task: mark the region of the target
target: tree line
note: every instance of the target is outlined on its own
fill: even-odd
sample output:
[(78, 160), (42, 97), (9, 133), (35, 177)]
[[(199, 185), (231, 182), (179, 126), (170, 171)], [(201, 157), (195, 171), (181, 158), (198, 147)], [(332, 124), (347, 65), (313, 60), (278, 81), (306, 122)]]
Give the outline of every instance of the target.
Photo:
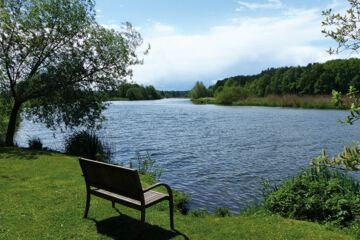
[(133, 100), (153, 100), (160, 99), (162, 98), (159, 92), (151, 85), (147, 86), (143, 86), (135, 83), (132, 83), (124, 82), (114, 89), (112, 90), (104, 92), (106, 99), (110, 100), (118, 98)]
[(312, 63), (305, 66), (271, 68), (263, 71), (259, 74), (247, 76), (241, 75), (227, 78), (218, 81), (213, 85), (206, 89), (201, 82), (197, 82), (191, 92), (191, 97), (195, 99), (203, 97), (213, 96), (217, 98), (228, 97), (237, 100), (251, 96), (260, 97), (264, 97), (268, 95), (281, 95), (292, 94), (301, 96), (304, 95), (328, 95), (334, 90), (345, 93), (351, 85), (360, 90), (360, 59), (351, 58), (345, 60), (341, 59), (328, 61), (325, 63)]

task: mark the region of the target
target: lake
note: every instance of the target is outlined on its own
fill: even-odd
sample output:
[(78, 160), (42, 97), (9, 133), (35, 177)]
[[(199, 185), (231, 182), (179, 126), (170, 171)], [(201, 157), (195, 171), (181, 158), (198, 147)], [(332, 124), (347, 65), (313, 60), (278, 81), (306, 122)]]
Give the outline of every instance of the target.
[[(348, 112), (331, 110), (314, 110), (259, 107), (200, 105), (194, 105), (187, 99), (165, 99), (154, 101), (128, 101), (112, 102), (104, 114), (107, 119), (97, 134), (112, 147), (114, 161), (128, 166), (131, 159), (135, 163), (137, 150), (144, 155), (147, 151), (158, 165), (165, 170), (161, 176), (161, 181), (167, 183), (172, 187), (191, 195), (190, 208), (205, 207), (211, 211), (220, 206), (229, 208), (235, 214), (241, 209), (257, 201), (262, 201), (261, 190), (261, 178), (267, 178), (274, 182), (295, 174), (303, 167), (308, 167), (311, 159), (321, 154), (321, 149), (326, 148), (329, 156), (337, 155), (342, 150), (344, 145), (350, 145), (354, 139), (359, 141), (360, 123), (350, 126), (337, 123), (336, 120), (345, 118)], [(21, 146), (27, 146), (28, 138), (39, 137), (45, 146), (60, 151), (64, 150), (64, 137), (70, 134), (69, 132), (51, 131), (41, 124), (37, 124), (24, 120), (14, 140)], [(352, 174), (359, 179), (360, 174)]]

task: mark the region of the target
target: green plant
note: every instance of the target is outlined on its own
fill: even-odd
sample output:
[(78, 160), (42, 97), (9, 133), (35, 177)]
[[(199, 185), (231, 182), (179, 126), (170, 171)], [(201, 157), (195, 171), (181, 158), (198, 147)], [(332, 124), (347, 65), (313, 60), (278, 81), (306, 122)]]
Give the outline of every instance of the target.
[(107, 162), (111, 162), (111, 152), (110, 147), (105, 145), (97, 136), (94, 131), (88, 131), (84, 130), (79, 132), (76, 132), (68, 137), (65, 141), (65, 153), (73, 155), (88, 158), (95, 160)]
[[(354, 171), (360, 171), (360, 147), (358, 142), (353, 141), (353, 147), (345, 146), (343, 152), (339, 153), (337, 157), (333, 157), (331, 161), (323, 148), (321, 156), (320, 154), (317, 158), (313, 158), (310, 164), (316, 167), (320, 172), (323, 168), (330, 167), (335, 167), (341, 165), (347, 170)], [(360, 119), (360, 102), (359, 91), (354, 87), (350, 85), (347, 95), (351, 103), (350, 111), (350, 115), (346, 117), (345, 121), (338, 120), (339, 123), (349, 124), (352, 125), (356, 121)], [(341, 93), (337, 91), (333, 90), (332, 94), (333, 94), (332, 102), (336, 105), (340, 106), (344, 106), (344, 101)]]
[[(140, 152), (137, 151), (136, 153), (137, 163), (136, 169), (142, 174), (146, 175), (150, 175), (152, 177), (156, 180), (159, 180), (163, 171), (163, 169), (154, 166), (156, 162), (156, 160), (151, 158), (151, 156), (147, 151), (146, 155), (141, 155)], [(134, 168), (134, 165), (132, 161), (130, 161), (129, 166), (130, 168)]]
[(38, 138), (33, 138), (28, 140), (28, 143), (29, 149), (37, 150), (41, 150), (43, 149), (43, 145), (40, 138), (36, 137)]
[(204, 217), (208, 215), (209, 215), (209, 214), (208, 210), (204, 207), (205, 208), (197, 209), (196, 209), (189, 211), (189, 215), (195, 217)]
[(232, 215), (232, 214), (228, 208), (223, 207), (220, 207), (216, 208), (216, 209), (214, 213), (214, 215), (221, 217), (233, 216)]
[(190, 92), (190, 98), (192, 99), (196, 99), (206, 97), (210, 96), (208, 91), (202, 82), (197, 81), (195, 85)]
[(303, 169), (298, 175), (283, 182), (279, 185), (277, 190), (269, 194), (265, 199), (264, 207), (273, 213), (277, 213), (284, 217), (288, 217), (297, 219), (315, 221), (325, 223), (327, 222), (332, 224), (345, 226), (355, 221), (360, 215), (360, 186), (358, 182), (344, 174), (336, 170), (325, 169), (319, 173), (314, 167), (309, 169)]
[(316, 167), (318, 171), (322, 171), (324, 168), (331, 167), (335, 167), (341, 165), (345, 170), (356, 171), (360, 171), (360, 147), (358, 142), (353, 141), (353, 146), (350, 148), (349, 146), (345, 146), (343, 152), (339, 153), (337, 157), (332, 157), (332, 159), (330, 162), (329, 157), (326, 153), (325, 149), (322, 150), (322, 155), (320, 155), (316, 158), (313, 158), (310, 164), (311, 165)]
[(177, 192), (177, 190), (174, 194), (174, 205), (176, 209), (180, 211), (184, 215), (188, 213), (189, 209), (188, 205), (189, 203), (190, 197), (191, 196), (182, 192)]

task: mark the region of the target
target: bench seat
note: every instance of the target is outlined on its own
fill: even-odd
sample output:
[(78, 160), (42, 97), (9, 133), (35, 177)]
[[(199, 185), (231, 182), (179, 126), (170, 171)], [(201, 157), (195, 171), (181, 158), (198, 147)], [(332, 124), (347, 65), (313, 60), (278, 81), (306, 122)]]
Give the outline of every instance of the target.
[[(126, 197), (125, 196), (101, 189), (97, 188), (94, 188), (90, 190), (91, 194), (96, 195), (96, 196), (110, 200), (114, 202), (117, 202), (124, 205), (138, 209), (141, 209), (141, 201)], [(149, 207), (159, 202), (164, 200), (169, 199), (169, 195), (150, 190), (144, 193), (145, 207)]]

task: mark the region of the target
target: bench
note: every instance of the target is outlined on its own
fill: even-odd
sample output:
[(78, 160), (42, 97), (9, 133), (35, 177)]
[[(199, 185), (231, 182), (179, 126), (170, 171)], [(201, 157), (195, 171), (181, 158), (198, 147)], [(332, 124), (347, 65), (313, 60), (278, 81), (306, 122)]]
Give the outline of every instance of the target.
[[(141, 231), (144, 227), (145, 217), (145, 209), (164, 200), (169, 200), (170, 220), (170, 226), (174, 231), (173, 212), (173, 198), (171, 188), (167, 185), (163, 183), (158, 183), (143, 189), (140, 180), (139, 175), (137, 170), (132, 169), (110, 164), (83, 158), (79, 158), (79, 162), (82, 170), (86, 185), (87, 197), (84, 218), (87, 218), (90, 202), (90, 195), (92, 194), (98, 197), (112, 201), (112, 207), (115, 208), (115, 202), (137, 210), (141, 211)], [(167, 190), (168, 194), (159, 193), (151, 190), (160, 186), (164, 186)]]

